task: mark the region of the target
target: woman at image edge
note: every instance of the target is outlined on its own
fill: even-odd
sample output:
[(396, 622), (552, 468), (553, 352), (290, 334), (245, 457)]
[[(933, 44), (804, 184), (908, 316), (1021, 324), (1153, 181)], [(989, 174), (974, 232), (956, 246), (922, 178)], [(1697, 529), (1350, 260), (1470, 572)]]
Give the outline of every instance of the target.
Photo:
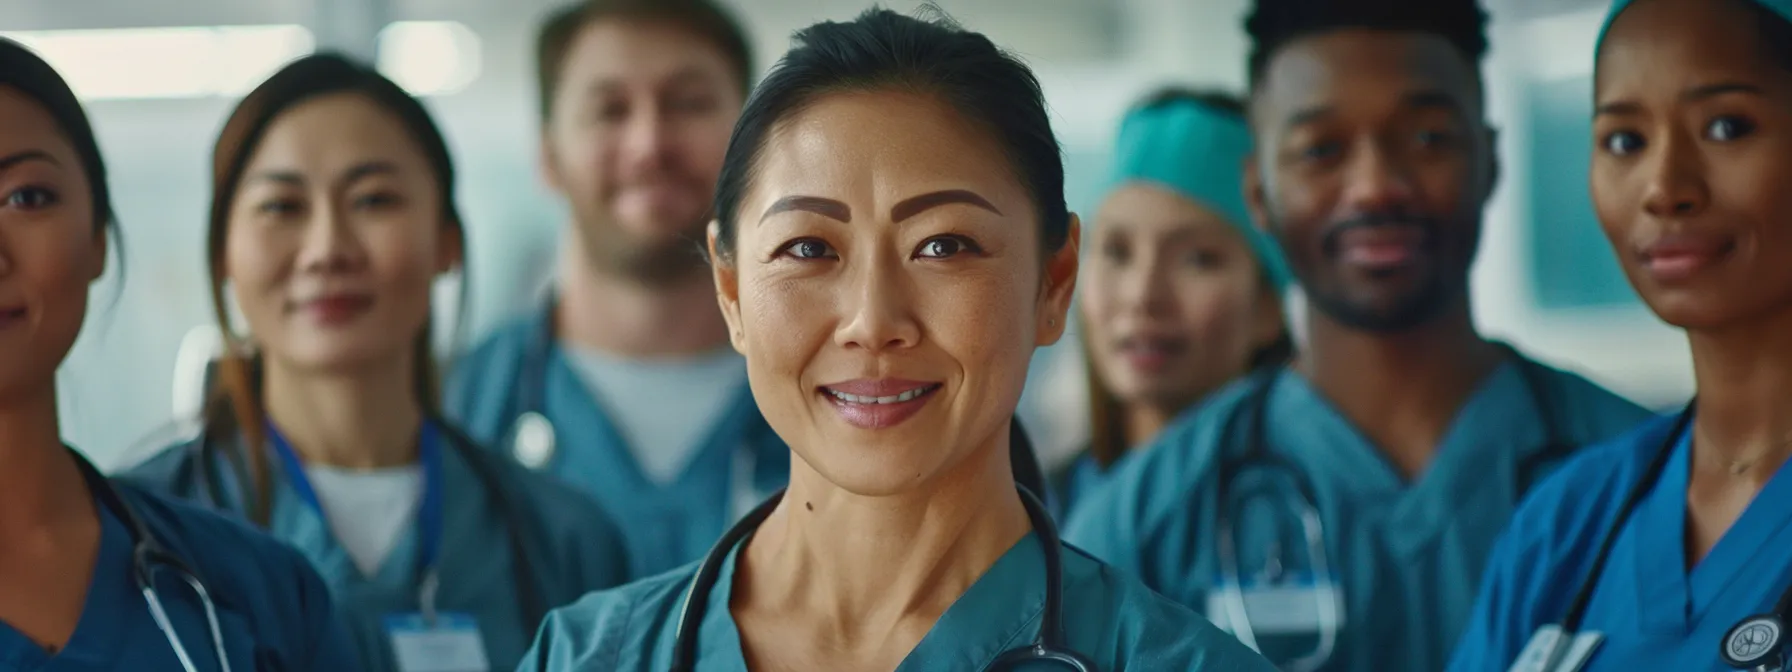
[[(793, 450), (790, 487), (744, 544), (722, 546), (714, 590), (692, 590), (696, 567), (595, 594), (550, 615), (521, 670), (667, 670), (688, 591), (704, 615), (695, 616), (694, 668), (706, 670), (985, 670), (1003, 653), (1040, 637), (1047, 557), (1061, 556), (1062, 645), (1104, 670), (1272, 670), (1230, 636), (1073, 548), (1041, 544), (1050, 523), (1017, 492), (1008, 457), (1009, 428), (1033, 350), (1061, 337), (1076, 273), (1078, 228), (1063, 206), (1063, 168), (1035, 78), (980, 34), (873, 9), (852, 22), (818, 24), (798, 33), (795, 47), (756, 90), (743, 112), (724, 164), (709, 242), (721, 305), (747, 363), (752, 391), (767, 420)], [(1024, 669), (1066, 669), (1041, 662)]]
[[(330, 595), (300, 555), (236, 522), (107, 479), (61, 441), (55, 376), (83, 325), (90, 286), (105, 270), (109, 232), (116, 234), (105, 168), (87, 117), (66, 83), (47, 63), (16, 43), (0, 38), (0, 539), (0, 670), (221, 670), (220, 647), (230, 669), (344, 672), (357, 669), (344, 632), (333, 622)], [(136, 552), (152, 546), (166, 551), (153, 558)], [(151, 593), (142, 592), (138, 571), (150, 581)]]
[[(1506, 670), (1515, 658), (1548, 655), (1539, 633), (1563, 626), (1585, 642), (1599, 637), (1581, 671), (1733, 669), (1720, 655), (1782, 652), (1786, 635), (1744, 642), (1728, 636), (1748, 618), (1776, 613), (1783, 627), (1792, 560), (1792, 471), (1783, 467), (1792, 451), (1792, 0), (1640, 0), (1618, 3), (1597, 50), (1591, 192), (1599, 220), (1634, 288), (1657, 316), (1688, 334), (1698, 395), (1685, 412), (1666, 416), (1583, 453), (1540, 486), (1521, 508), (1490, 561), (1476, 614), (1450, 668), (1458, 672)], [(1578, 610), (1571, 605), (1585, 592), (1589, 600)]]

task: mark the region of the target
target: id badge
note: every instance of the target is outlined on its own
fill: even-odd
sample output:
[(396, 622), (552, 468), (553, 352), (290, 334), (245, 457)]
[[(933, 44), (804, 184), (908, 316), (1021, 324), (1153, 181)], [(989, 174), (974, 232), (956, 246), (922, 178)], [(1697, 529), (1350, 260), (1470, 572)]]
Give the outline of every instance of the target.
[(1206, 597), (1206, 614), (1209, 620), (1229, 631), (1233, 631), (1233, 616), (1241, 608), (1255, 636), (1274, 635), (1308, 635), (1329, 629), (1338, 630), (1344, 627), (1344, 612), (1339, 587), (1333, 578), (1316, 579), (1310, 575), (1293, 581), (1235, 584), (1229, 586), (1224, 583), (1212, 586)]
[(1603, 640), (1602, 633), (1589, 631), (1569, 635), (1558, 625), (1551, 624), (1538, 629), (1507, 672), (1576, 672), (1584, 667)]
[(386, 616), (385, 625), (390, 637), (399, 672), (487, 672), (490, 667), (477, 621), (470, 615), (455, 613), (442, 613), (437, 615), (432, 625), (422, 614), (413, 614)]

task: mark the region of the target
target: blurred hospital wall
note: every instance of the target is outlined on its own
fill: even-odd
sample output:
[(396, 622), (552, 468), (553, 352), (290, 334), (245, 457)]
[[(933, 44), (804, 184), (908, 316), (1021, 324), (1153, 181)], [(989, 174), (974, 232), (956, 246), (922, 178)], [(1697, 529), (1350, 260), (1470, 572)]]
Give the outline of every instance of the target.
[[(500, 321), (533, 312), (562, 225), (563, 209), (537, 180), (532, 42), (536, 22), (554, 3), (532, 0), (3, 0), (0, 32), (37, 47), (70, 78), (87, 103), (108, 160), (124, 237), (123, 258), (97, 286), (89, 322), (62, 374), (62, 405), (68, 440), (111, 467), (139, 458), (146, 437), (185, 430), (174, 423), (198, 399), (193, 356), (176, 366), (183, 341), (199, 344), (210, 320), (203, 246), (212, 141), (234, 100), (280, 64), (314, 48), (335, 47), (370, 58), (425, 100), (448, 134), (461, 173), (458, 198), (470, 229), (470, 270), (440, 286), (439, 319), (465, 321), (459, 340), (445, 332), (440, 345), (445, 357)], [(1500, 129), (1503, 171), (1475, 274), (1478, 319), (1487, 330), (1555, 364), (1576, 370), (1653, 406), (1674, 405), (1692, 389), (1684, 341), (1639, 305), (1596, 228), (1586, 194), (1592, 40), (1606, 7), (1604, 0), (1485, 0), (1494, 16), (1488, 72), (1492, 119)], [(1240, 25), (1248, 0), (939, 0), (944, 11), (1027, 59), (1042, 79), (1065, 152), (1071, 206), (1087, 213), (1097, 200), (1115, 123), (1134, 98), (1163, 83), (1243, 87), (1246, 40)], [(1086, 434), (1080, 357), (1070, 345), (1040, 351), (1022, 412), (1048, 462), (1073, 450)], [(870, 4), (855, 0), (733, 0), (732, 5), (754, 34), (762, 70), (783, 52), (792, 31), (815, 20), (848, 18)], [(458, 316), (453, 299), (465, 284), (468, 312)], [(907, 11), (919, 3), (898, 0), (883, 5)]]

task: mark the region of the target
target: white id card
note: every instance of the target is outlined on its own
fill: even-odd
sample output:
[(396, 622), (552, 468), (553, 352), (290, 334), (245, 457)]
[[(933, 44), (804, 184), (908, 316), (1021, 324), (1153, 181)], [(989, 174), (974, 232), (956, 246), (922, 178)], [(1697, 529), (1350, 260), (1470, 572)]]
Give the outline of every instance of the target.
[(1232, 618), (1240, 600), (1244, 613), (1253, 632), (1260, 637), (1264, 635), (1302, 635), (1320, 632), (1328, 628), (1341, 629), (1344, 625), (1344, 615), (1337, 584), (1331, 580), (1315, 581), (1310, 579), (1302, 581), (1235, 586), (1236, 590), (1223, 584), (1210, 587), (1206, 599), (1206, 615), (1209, 620), (1228, 631), (1233, 631)]
[(387, 616), (384, 623), (390, 637), (399, 672), (487, 672), (490, 667), (476, 620), (470, 615), (455, 613), (442, 613), (437, 615), (432, 626), (421, 614), (407, 614)]
[(1541, 628), (1535, 633), (1507, 672), (1578, 672), (1590, 659), (1594, 651), (1603, 641), (1603, 634), (1596, 632), (1582, 632), (1569, 636), (1557, 625), (1552, 624)]

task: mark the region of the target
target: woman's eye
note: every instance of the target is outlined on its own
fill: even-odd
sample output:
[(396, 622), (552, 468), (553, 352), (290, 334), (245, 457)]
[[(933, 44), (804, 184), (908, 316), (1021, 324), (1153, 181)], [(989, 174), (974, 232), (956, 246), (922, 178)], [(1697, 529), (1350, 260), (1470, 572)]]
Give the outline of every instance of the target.
[(353, 206), (357, 209), (363, 210), (378, 209), (391, 206), (396, 204), (401, 200), (394, 194), (382, 192), (363, 195), (353, 200)]
[(272, 215), (289, 215), (294, 214), (302, 210), (302, 204), (294, 199), (270, 199), (260, 203), (256, 208), (257, 212)]
[(1117, 241), (1108, 241), (1101, 246), (1100, 251), (1101, 255), (1107, 260), (1117, 264), (1126, 262), (1130, 255), (1130, 251), (1127, 245)]
[(4, 206), (26, 210), (34, 210), (51, 206), (59, 202), (59, 197), (56, 193), (44, 188), (32, 186), (25, 186), (4, 195)]
[(799, 259), (822, 259), (834, 256), (833, 252), (827, 244), (817, 239), (808, 238), (794, 241), (781, 248), (781, 254)]
[(952, 257), (965, 252), (980, 252), (976, 245), (967, 238), (960, 236), (941, 236), (925, 240), (917, 250), (916, 257), (923, 258), (942, 259)]
[(1724, 142), (1731, 141), (1747, 135), (1755, 129), (1753, 123), (1743, 118), (1732, 116), (1724, 116), (1713, 119), (1706, 127), (1706, 136), (1713, 141)]
[(1185, 257), (1185, 262), (1189, 265), (1197, 268), (1206, 269), (1216, 268), (1223, 265), (1224, 255), (1211, 250), (1196, 250), (1188, 253)]
[(1628, 131), (1616, 131), (1605, 135), (1601, 142), (1602, 149), (1615, 156), (1625, 156), (1641, 150), (1644, 144), (1641, 135)]

